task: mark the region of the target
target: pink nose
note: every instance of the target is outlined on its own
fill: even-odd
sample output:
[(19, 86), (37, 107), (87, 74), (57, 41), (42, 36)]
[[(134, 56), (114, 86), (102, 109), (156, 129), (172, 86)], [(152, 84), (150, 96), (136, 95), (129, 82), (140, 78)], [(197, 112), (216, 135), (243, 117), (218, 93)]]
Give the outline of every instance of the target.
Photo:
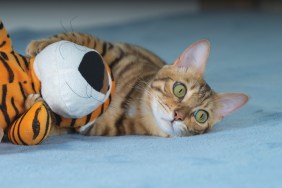
[(184, 114), (178, 111), (174, 111), (174, 120), (177, 121), (183, 121), (184, 119)]

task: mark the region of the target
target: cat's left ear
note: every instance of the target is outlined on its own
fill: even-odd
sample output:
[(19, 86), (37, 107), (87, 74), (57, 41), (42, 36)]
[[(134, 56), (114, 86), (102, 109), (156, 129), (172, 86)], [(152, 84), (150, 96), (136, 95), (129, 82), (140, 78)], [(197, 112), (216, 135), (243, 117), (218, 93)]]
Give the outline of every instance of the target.
[(174, 63), (177, 67), (191, 69), (194, 71), (196, 71), (201, 77), (204, 73), (205, 69), (210, 52), (210, 43), (209, 41), (204, 39), (205, 40), (201, 40), (194, 43), (185, 50)]
[(224, 117), (237, 110), (246, 104), (249, 99), (249, 98), (246, 94), (240, 93), (218, 93), (220, 94), (216, 94), (216, 96), (215, 103), (216, 101), (217, 108), (215, 112), (214, 123), (218, 122), (219, 121), (224, 118)]

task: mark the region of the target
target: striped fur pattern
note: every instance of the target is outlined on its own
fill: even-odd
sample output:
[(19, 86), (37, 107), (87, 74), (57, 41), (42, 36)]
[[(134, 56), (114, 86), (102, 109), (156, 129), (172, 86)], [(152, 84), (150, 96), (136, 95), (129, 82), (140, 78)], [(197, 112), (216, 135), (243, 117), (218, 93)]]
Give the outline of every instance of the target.
[[(59, 127), (61, 128), (68, 127), (68, 129), (77, 129), (86, 124), (93, 122), (106, 111), (109, 106), (115, 86), (115, 81), (112, 82), (112, 88), (110, 97), (93, 112), (83, 117), (77, 119), (65, 118), (51, 112), (48, 106), (44, 101), (40, 100), (40, 89), (41, 85), (38, 79), (37, 79), (33, 70), (33, 66), (34, 58), (27, 57), (19, 54), (13, 49), (10, 37), (1, 20), (0, 21), (0, 101), (0, 131), (4, 131), (4, 134), (7, 135), (10, 141), (15, 144), (28, 145), (38, 144), (47, 138), (52, 127)], [(106, 65), (106, 71), (110, 73), (110, 68)], [(0, 132), (0, 142), (3, 137), (2, 132)]]
[(51, 127), (51, 116), (50, 111), (46, 105), (43, 101), (39, 101), (32, 105), (30, 109), (14, 122), (11, 128), (9, 129), (8, 136), (12, 143), (18, 144), (21, 145), (33, 145), (41, 143), (42, 141), (46, 139), (50, 131)]
[[(29, 112), (25, 107), (25, 101), (30, 94), (35, 93), (39, 93), (39, 85), (30, 78), (30, 58), (21, 55), (13, 50), (11, 40), (9, 35), (4, 27), (4, 26), (0, 19), (0, 68), (1, 72), (0, 79), (0, 126), (12, 142), (16, 144), (22, 144), (29, 145), (42, 142), (46, 137), (50, 129), (45, 122), (43, 127), (36, 123), (42, 121), (42, 114), (44, 114), (45, 118), (50, 118), (49, 114), (44, 111), (45, 106), (42, 102), (36, 104)], [(31, 118), (27, 121), (27, 117)]]
[[(134, 134), (143, 135), (154, 135), (163, 137), (180, 136), (185, 136), (197, 134), (201, 134), (208, 131), (212, 126), (226, 115), (245, 104), (247, 100), (247, 95), (241, 94), (233, 93), (233, 97), (241, 99), (234, 102), (233, 108), (228, 110), (224, 108), (224, 102), (232, 101), (232, 96), (228, 94), (216, 94), (203, 79), (203, 73), (209, 52), (209, 43), (205, 40), (192, 45), (172, 64), (167, 65), (163, 60), (151, 52), (141, 47), (124, 43), (115, 43), (104, 41), (92, 35), (77, 33), (63, 33), (52, 37), (31, 42), (27, 48), (27, 52), (30, 56), (34, 56), (48, 45), (61, 40), (68, 40), (97, 50), (102, 56), (111, 69), (116, 83), (116, 89), (111, 102), (110, 106), (104, 114), (96, 120), (94, 124), (89, 126), (81, 131), (84, 135), (105, 135), (109, 136)], [(180, 98), (175, 95), (174, 90), (174, 85), (180, 83), (187, 91), (184, 96)], [(208, 119), (199, 123), (196, 119), (195, 113), (201, 109), (208, 113)], [(199, 60), (200, 65), (193, 65), (194, 59)]]

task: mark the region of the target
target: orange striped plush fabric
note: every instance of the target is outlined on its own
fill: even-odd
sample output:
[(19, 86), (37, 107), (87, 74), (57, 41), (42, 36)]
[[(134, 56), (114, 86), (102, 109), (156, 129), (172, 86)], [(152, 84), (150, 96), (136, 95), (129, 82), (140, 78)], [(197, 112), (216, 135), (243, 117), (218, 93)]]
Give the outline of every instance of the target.
[[(31, 145), (38, 144), (47, 138), (51, 125), (56, 125), (62, 127), (80, 127), (94, 120), (102, 114), (108, 107), (111, 100), (111, 96), (114, 91), (115, 85), (113, 77), (111, 94), (107, 100), (93, 112), (81, 118), (77, 119), (65, 118), (51, 112), (46, 103), (42, 101), (37, 102), (29, 109), (25, 109), (25, 101), (28, 95), (33, 94), (40, 93), (40, 83), (36, 77), (33, 68), (33, 62), (34, 58), (30, 58), (19, 54), (13, 50), (11, 39), (4, 26), (2, 21), (0, 19), (0, 97), (0, 127), (4, 129), (5, 133), (14, 144)], [(108, 73), (110, 73), (110, 68), (106, 65)]]

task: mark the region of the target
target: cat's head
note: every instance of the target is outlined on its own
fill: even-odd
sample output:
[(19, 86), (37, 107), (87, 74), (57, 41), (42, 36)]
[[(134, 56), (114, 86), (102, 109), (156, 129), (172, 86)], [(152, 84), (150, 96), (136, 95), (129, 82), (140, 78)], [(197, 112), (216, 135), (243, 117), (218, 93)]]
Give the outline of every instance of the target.
[(201, 40), (193, 44), (182, 53), (173, 64), (164, 66), (157, 74), (150, 84), (148, 92), (150, 93), (150, 106), (155, 120), (162, 131), (171, 136), (185, 136), (204, 133), (224, 117), (241, 107), (248, 101), (248, 96), (242, 93), (217, 93), (213, 91), (203, 78), (204, 73), (210, 51), (210, 43), (206, 40)]

